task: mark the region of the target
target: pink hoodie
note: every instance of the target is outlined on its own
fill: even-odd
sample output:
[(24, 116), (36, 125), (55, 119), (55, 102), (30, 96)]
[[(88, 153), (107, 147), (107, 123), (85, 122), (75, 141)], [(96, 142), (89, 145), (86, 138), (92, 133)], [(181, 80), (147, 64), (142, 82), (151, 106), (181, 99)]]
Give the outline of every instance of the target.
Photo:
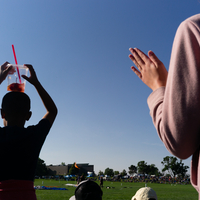
[(153, 120), (154, 125), (156, 128), (160, 138), (165, 145), (169, 152), (181, 159), (185, 159), (193, 155), (191, 166), (191, 180), (192, 184), (199, 193), (200, 189), (200, 161), (199, 157), (200, 145), (200, 13), (187, 19), (180, 24), (175, 37), (172, 50), (167, 83), (166, 87), (162, 87), (151, 93), (147, 100), (150, 110), (150, 114)]

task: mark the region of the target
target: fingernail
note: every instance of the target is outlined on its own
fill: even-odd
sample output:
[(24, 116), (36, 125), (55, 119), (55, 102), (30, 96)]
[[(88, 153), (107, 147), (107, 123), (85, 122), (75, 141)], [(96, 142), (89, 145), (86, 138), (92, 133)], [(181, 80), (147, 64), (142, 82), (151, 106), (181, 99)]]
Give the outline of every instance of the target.
[(151, 55), (155, 54), (151, 51), (148, 53)]

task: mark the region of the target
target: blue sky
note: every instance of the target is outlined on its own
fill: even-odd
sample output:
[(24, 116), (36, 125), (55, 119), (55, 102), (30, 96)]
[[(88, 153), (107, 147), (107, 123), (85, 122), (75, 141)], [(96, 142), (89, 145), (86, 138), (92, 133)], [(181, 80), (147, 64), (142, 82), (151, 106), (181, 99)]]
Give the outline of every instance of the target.
[[(14, 44), (17, 57), (19, 64), (29, 63), (33, 65), (40, 81), (55, 101), (59, 111), (58, 116), (50, 132), (42, 149), (40, 156), (46, 163), (55, 165), (63, 163), (70, 164), (74, 162), (92, 164), (96, 173), (103, 171), (108, 167), (117, 171), (128, 170), (129, 165), (136, 165), (140, 161), (145, 161), (149, 164), (155, 164), (160, 170), (162, 167), (161, 162), (165, 156), (171, 156), (158, 137), (150, 116), (148, 107), (146, 102), (151, 90), (140, 81), (131, 70), (132, 62), (128, 57), (129, 53), (129, 47), (138, 47), (146, 53), (152, 49), (168, 68), (173, 39), (178, 25), (185, 19), (200, 12), (200, 1), (196, 0), (139, 0), (103, 0), (99, 1), (91, 0), (36, 0), (32, 1), (20, 0), (1, 0), (0, 25), (1, 29), (0, 34), (0, 63), (7, 61), (14, 63), (11, 45)], [(45, 110), (33, 86), (27, 83), (25, 91), (31, 98), (33, 115), (27, 125), (35, 124), (45, 115)], [(7, 81), (1, 84), (0, 96), (3, 96), (6, 92)], [(183, 162), (189, 166), (191, 157)]]

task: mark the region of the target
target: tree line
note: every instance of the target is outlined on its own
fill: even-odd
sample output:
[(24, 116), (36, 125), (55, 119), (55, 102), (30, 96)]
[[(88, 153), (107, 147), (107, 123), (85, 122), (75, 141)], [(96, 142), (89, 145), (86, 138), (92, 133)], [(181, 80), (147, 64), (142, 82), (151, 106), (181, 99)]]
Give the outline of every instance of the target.
[[(160, 172), (157, 167), (153, 164), (148, 165), (147, 162), (143, 161), (139, 161), (137, 164), (137, 166), (133, 165), (127, 168), (130, 170), (127, 172), (131, 175), (138, 174), (144, 174), (151, 175), (162, 176), (164, 172), (171, 176), (173, 178), (177, 176), (185, 177), (189, 167), (188, 166), (184, 166), (184, 164), (182, 161), (182, 160), (172, 156), (168, 156), (164, 157), (162, 162), (161, 162), (163, 166), (162, 171)], [(98, 175), (107, 175), (112, 177), (112, 176), (120, 174), (123, 176), (127, 175), (127, 173), (125, 169), (121, 172), (117, 171), (112, 170), (114, 169), (106, 168), (104, 172), (100, 171), (99, 171)]]
[[(110, 168), (109, 167), (104, 170), (104, 172), (100, 170), (97, 175), (99, 176), (102, 175), (107, 175), (113, 177), (114, 175), (118, 175), (125, 176), (128, 174), (132, 175), (137, 174), (143, 174), (161, 176), (164, 174), (162, 173), (166, 173), (169, 175), (173, 178), (177, 176), (180, 176), (185, 177), (189, 167), (184, 165), (184, 164), (181, 159), (179, 159), (173, 156), (166, 156), (161, 163), (163, 166), (162, 171), (160, 172), (157, 167), (153, 164), (148, 165), (147, 162), (143, 161), (138, 161), (137, 166), (133, 165), (127, 168), (129, 169), (128, 172), (124, 169), (122, 172), (116, 171)], [(39, 176), (44, 176), (49, 175), (49, 171), (46, 166), (45, 161), (39, 158), (38, 161), (36, 171), (36, 175)], [(69, 174), (74, 174), (77, 170), (77, 169), (73, 164), (69, 170)], [(65, 165), (65, 163), (61, 163), (61, 165)]]

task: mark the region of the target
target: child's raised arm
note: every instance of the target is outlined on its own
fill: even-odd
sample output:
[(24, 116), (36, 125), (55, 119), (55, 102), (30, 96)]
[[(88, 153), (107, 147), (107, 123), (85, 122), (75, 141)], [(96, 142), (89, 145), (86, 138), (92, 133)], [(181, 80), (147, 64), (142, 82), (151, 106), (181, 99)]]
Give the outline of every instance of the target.
[(43, 118), (48, 119), (51, 125), (52, 125), (56, 117), (58, 110), (57, 112), (57, 108), (54, 102), (50, 96), (43, 87), (38, 80), (35, 72), (32, 66), (33, 65), (30, 65), (26, 64), (30, 71), (30, 77), (28, 77), (24, 75), (21, 76), (25, 79), (35, 87), (45, 107), (47, 111)]

